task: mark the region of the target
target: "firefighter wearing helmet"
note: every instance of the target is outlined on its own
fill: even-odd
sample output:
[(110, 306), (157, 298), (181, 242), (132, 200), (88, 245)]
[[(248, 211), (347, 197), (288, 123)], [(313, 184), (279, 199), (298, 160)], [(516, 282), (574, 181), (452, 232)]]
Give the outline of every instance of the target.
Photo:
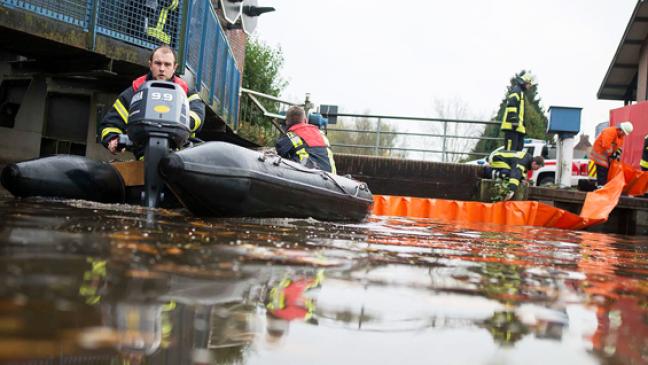
[(534, 79), (531, 74), (523, 71), (519, 76), (515, 78), (514, 84), (507, 97), (506, 106), (501, 125), (501, 129), (504, 133), (504, 137), (505, 141), (504, 146), (505, 150), (514, 151), (519, 151), (523, 150), (524, 144), (524, 138), (526, 134), (525, 119), (525, 97), (524, 92), (534, 85)]
[(623, 150), (624, 138), (633, 132), (633, 124), (629, 121), (625, 121), (616, 126), (612, 126), (604, 129), (596, 139), (590, 153), (589, 174), (592, 177), (596, 176), (597, 184), (598, 187), (605, 185), (608, 179), (608, 172), (611, 161), (615, 160), (620, 161)]

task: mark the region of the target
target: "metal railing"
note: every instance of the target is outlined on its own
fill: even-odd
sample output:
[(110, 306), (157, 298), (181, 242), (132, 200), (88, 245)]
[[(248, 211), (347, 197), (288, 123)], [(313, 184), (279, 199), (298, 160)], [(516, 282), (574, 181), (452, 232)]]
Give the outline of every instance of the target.
[(240, 119), (239, 128), (234, 131), (241, 137), (249, 140), (261, 146), (273, 146), (278, 138), (286, 133), (285, 127), (282, 123), (285, 118), (285, 113), (290, 106), (297, 105), (304, 105), (292, 101), (284, 100), (275, 96), (263, 93), (245, 88), (241, 88)]
[[(408, 158), (414, 153), (441, 155), (441, 161), (448, 162), (448, 155), (481, 156), (488, 156), (491, 151), (479, 152), (470, 152), (474, 145), (468, 144), (459, 149), (452, 149), (455, 147), (454, 141), (478, 140), (488, 140), (503, 141), (498, 137), (484, 137), (481, 130), (474, 130), (474, 136), (455, 128), (454, 134), (449, 129), (449, 125), (500, 125), (498, 121), (467, 120), (461, 119), (415, 117), (366, 114), (337, 113), (338, 122), (344, 124), (344, 117), (363, 119), (368, 122), (375, 121), (372, 127), (363, 129), (353, 128), (338, 128), (329, 126), (328, 132), (333, 132), (329, 137), (333, 147), (357, 150), (366, 150), (368, 155), (390, 155), (392, 151), (403, 152), (398, 156)], [(413, 123), (442, 123), (441, 131), (435, 133), (403, 131), (403, 127), (411, 128)], [(374, 138), (363, 138), (364, 143), (345, 143), (340, 141), (356, 140), (359, 138), (339, 137), (345, 135), (360, 135), (358, 134), (372, 135)], [(415, 142), (406, 140), (402, 137), (420, 137), (421, 139)], [(407, 122), (407, 125), (390, 123), (390, 122)], [(418, 128), (426, 131), (427, 127)], [(353, 122), (354, 127), (357, 122)]]
[(189, 1), (187, 9), (188, 18), (183, 52), (185, 63), (189, 72), (194, 76), (196, 88), (200, 93), (204, 101), (209, 105), (234, 129), (238, 128), (239, 99), (241, 79), (240, 72), (224, 31), (219, 22), (210, 0)]
[(89, 0), (70, 0), (66, 1), (54, 0), (34, 0), (30, 1), (16, 0), (1, 0), (0, 4), (7, 7), (19, 8), (47, 17), (77, 26), (81, 27), (85, 30), (88, 30), (92, 12), (92, 8)]
[(241, 75), (226, 37), (210, 0), (170, 0), (166, 1), (146, 0), (0, 0), (0, 6), (8, 8), (19, 9), (77, 27), (88, 33), (88, 49), (95, 52), (95, 39), (98, 34), (140, 47), (150, 49), (166, 43), (178, 52), (180, 66), (178, 72), (189, 72), (201, 97), (223, 120), (235, 127), (238, 122), (239, 104), (239, 94)]
[[(341, 124), (345, 124), (344, 117), (358, 118), (366, 120), (372, 119), (376, 121), (375, 127), (363, 129), (353, 123), (355, 128), (328, 127), (326, 132), (333, 132), (329, 137), (333, 148), (337, 147), (336, 153), (341, 149), (365, 150), (369, 153), (359, 153), (380, 156), (386, 152), (397, 151), (407, 154), (411, 152), (440, 154), (442, 162), (447, 162), (447, 155), (488, 156), (491, 151), (479, 152), (472, 152), (468, 149), (452, 150), (449, 142), (455, 140), (486, 140), (503, 141), (498, 137), (484, 137), (480, 131), (479, 135), (455, 134), (449, 133), (449, 124), (477, 125), (500, 125), (498, 121), (467, 120), (440, 118), (431, 118), (396, 116), (361, 114), (337, 113), (338, 120)], [(284, 100), (274, 96), (241, 87), (241, 94), (248, 97), (263, 116), (269, 119), (279, 133), (284, 133), (277, 121), (286, 118), (282, 115), (269, 110), (261, 101), (274, 105), (278, 111), (290, 106), (297, 105), (311, 107), (308, 94), (304, 104)], [(397, 126), (392, 129), (384, 128), (386, 121), (401, 121), (409, 124), (419, 122), (431, 122), (442, 123), (442, 133), (430, 133), (410, 132), (399, 130), (402, 126)], [(385, 144), (385, 136), (404, 137), (425, 137), (427, 141), (419, 143), (428, 148), (420, 148), (394, 143), (393, 139)], [(360, 144), (356, 143), (340, 143), (344, 138), (337, 138), (337, 133), (349, 135), (357, 135), (364, 134), (373, 136), (371, 143)], [(429, 143), (432, 138), (439, 139), (440, 149), (432, 148), (433, 144)], [(358, 140), (357, 138), (345, 138), (350, 141)], [(333, 116), (322, 114), (326, 117)]]
[(271, 102), (277, 107), (276, 109), (280, 111), (284, 110), (293, 105), (303, 105), (301, 104), (281, 99), (277, 97), (245, 88), (241, 88), (241, 95), (249, 98), (254, 106), (261, 112), (264, 117), (268, 118), (277, 131), (277, 132), (281, 134), (285, 133), (277, 119), (281, 120), (286, 119), (284, 115), (270, 111), (266, 107), (259, 99)]

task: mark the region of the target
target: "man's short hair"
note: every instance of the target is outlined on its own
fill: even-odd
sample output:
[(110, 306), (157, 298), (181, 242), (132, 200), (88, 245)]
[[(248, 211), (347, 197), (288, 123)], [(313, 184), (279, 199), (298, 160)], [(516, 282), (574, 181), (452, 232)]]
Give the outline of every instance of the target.
[(173, 55), (174, 59), (174, 64), (178, 63), (177, 62), (177, 56), (174, 49), (171, 47), (167, 45), (163, 45), (154, 49), (150, 55), (149, 60), (151, 62), (153, 61), (153, 57), (156, 52), (160, 51), (164, 53), (170, 53)]
[(305, 117), (305, 113), (304, 109), (298, 106), (292, 106), (287, 110), (286, 115), (286, 126), (290, 127), (291, 126), (300, 122), (304, 121)]
[(535, 156), (533, 159), (534, 163), (535, 161), (537, 165), (543, 167), (545, 163), (544, 158), (541, 156)]

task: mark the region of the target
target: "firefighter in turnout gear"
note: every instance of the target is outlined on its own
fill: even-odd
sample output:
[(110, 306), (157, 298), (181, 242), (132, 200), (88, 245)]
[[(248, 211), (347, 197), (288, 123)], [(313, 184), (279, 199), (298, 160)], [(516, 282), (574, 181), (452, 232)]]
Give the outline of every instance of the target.
[(275, 344), (288, 334), (290, 326), (290, 322), (297, 320), (317, 325), (318, 321), (315, 315), (316, 303), (316, 298), (317, 294), (310, 291), (321, 287), (321, 284), (324, 279), (324, 270), (319, 270), (314, 277), (310, 274), (306, 275), (292, 275), (285, 277), (276, 285), (271, 288), (266, 299), (266, 314), (267, 334), (266, 339), (269, 344)]
[(311, 289), (319, 288), (324, 278), (324, 273), (321, 269), (314, 277), (306, 277), (285, 278), (276, 286), (271, 289), (266, 307), (271, 315), (275, 317), (290, 321), (297, 319), (304, 320), (308, 320), (313, 317), (315, 306), (315, 301), (304, 294)]
[[(170, 81), (178, 85), (184, 90), (187, 95), (189, 103), (190, 128), (192, 133), (192, 138), (201, 129), (205, 115), (205, 106), (197, 93), (193, 92), (189, 92), (187, 84), (181, 79), (174, 74), (177, 67), (176, 57), (173, 49), (167, 46), (162, 46), (155, 49), (152, 53), (149, 59), (149, 72), (133, 81), (131, 86), (122, 92), (114, 103), (112, 107), (105, 115), (100, 124), (100, 137), (101, 143), (113, 154), (124, 150), (119, 151), (119, 136), (126, 133), (128, 122), (129, 110), (132, 98), (144, 83), (151, 80), (155, 80)], [(144, 148), (136, 148), (134, 152), (136, 158), (142, 157)]]
[(642, 153), (642, 158), (640, 162), (640, 166), (642, 171), (648, 171), (648, 135), (646, 135), (644, 139), (644, 141)]
[(605, 128), (596, 139), (590, 153), (590, 160), (588, 171), (590, 177), (596, 177), (598, 187), (602, 187), (607, 183), (608, 177), (608, 171), (612, 160), (621, 160), (621, 156), (623, 151), (624, 138), (632, 132), (633, 126), (631, 122), (625, 121), (616, 126)]
[(530, 88), (534, 82), (533, 75), (523, 72), (520, 76), (515, 79), (515, 83), (507, 97), (506, 106), (500, 129), (504, 132), (504, 149), (511, 151), (521, 151), (524, 146), (524, 138), (526, 134), (525, 119), (525, 99), (524, 92)]
[(275, 146), (278, 154), (282, 157), (299, 163), (307, 167), (322, 170), (336, 174), (336, 169), (332, 151), (331, 151), (329, 142), (324, 133), (315, 126), (307, 123), (304, 109), (294, 106), (289, 108), (286, 114), (286, 128), (288, 129), (286, 134), (278, 138)]
[(529, 170), (536, 170), (545, 165), (543, 156), (532, 157), (527, 151), (518, 151), (500, 150), (491, 155), (489, 166), (485, 171), (488, 178), (507, 180), (509, 192), (504, 200), (509, 200), (513, 197), (519, 186), (526, 176)]

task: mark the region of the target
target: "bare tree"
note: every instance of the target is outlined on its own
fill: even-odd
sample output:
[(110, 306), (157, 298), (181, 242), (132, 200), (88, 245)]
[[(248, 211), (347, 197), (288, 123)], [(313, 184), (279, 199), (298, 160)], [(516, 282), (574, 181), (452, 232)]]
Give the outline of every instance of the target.
[(334, 151), (338, 153), (344, 153), (362, 155), (371, 155), (397, 157), (403, 157), (404, 153), (388, 149), (397, 145), (398, 136), (394, 127), (384, 123), (380, 124), (380, 134), (374, 132), (378, 131), (377, 121), (366, 117), (345, 119), (338, 118), (338, 123), (333, 129), (344, 129), (335, 131), (337, 130), (330, 129), (328, 135), (329, 139), (334, 146)]
[[(442, 119), (485, 120), (486, 118), (473, 114), (465, 101), (455, 97), (449, 100), (437, 99), (434, 100), (434, 109), (436, 113), (436, 117)], [(465, 137), (480, 137), (485, 129), (483, 125), (450, 122), (445, 125), (436, 123), (432, 128), (434, 134)], [(445, 162), (459, 162), (466, 158), (467, 154), (474, 148), (479, 139), (472, 139), (451, 137), (445, 139), (445, 150), (451, 152), (465, 152), (466, 154), (446, 154)], [(443, 139), (439, 147), (443, 148)]]

